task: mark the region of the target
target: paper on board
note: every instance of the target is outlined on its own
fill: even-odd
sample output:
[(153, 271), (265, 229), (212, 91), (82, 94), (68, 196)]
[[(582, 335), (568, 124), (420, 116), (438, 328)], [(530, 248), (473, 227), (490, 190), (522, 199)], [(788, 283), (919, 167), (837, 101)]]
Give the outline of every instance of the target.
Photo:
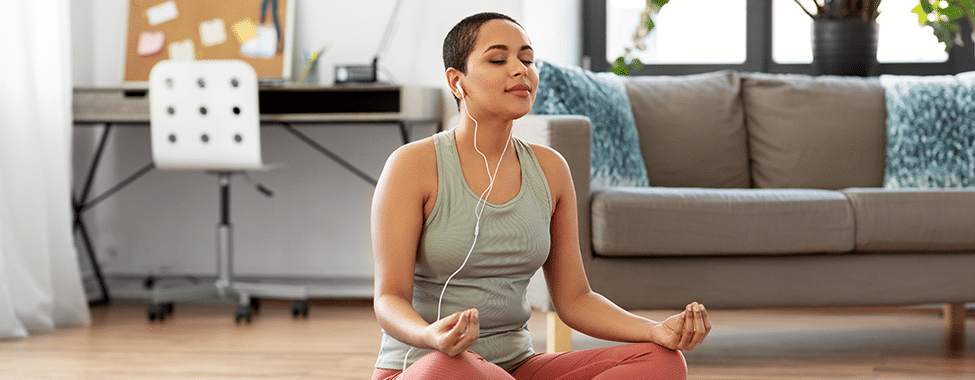
[(151, 7), (145, 12), (150, 26), (154, 26), (164, 22), (169, 21), (178, 17), (178, 11), (175, 3), (173, 0), (169, 0), (161, 4)]
[(222, 19), (216, 18), (200, 23), (199, 28), (200, 36), (202, 45), (207, 47), (221, 44), (225, 42), (227, 38), (225, 27), (225, 25)]

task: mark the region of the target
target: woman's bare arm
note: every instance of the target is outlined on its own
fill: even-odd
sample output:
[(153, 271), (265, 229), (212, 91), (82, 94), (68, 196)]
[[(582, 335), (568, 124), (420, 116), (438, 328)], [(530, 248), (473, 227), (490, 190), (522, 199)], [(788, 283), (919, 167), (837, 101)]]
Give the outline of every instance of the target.
[(702, 342), (711, 328), (704, 306), (696, 303), (688, 304), (684, 311), (661, 322), (650, 320), (627, 312), (591, 289), (583, 266), (579, 244), (576, 196), (568, 166), (562, 156), (548, 147), (533, 147), (550, 185), (553, 201), (551, 229), (552, 244), (549, 258), (543, 267), (550, 294), (557, 313), (567, 325), (580, 332), (601, 339), (623, 342), (653, 342), (675, 350), (692, 349)]
[(417, 250), (424, 220), (425, 206), (434, 199), (437, 182), (436, 159), (431, 138), (400, 147), (389, 158), (379, 179), (372, 203), (371, 226), (375, 271), (374, 309), (380, 325), (389, 335), (400, 341), (415, 347), (440, 350), (451, 355), (455, 355), (467, 349), (478, 338), (479, 326), (476, 309), (455, 313), (432, 324), (427, 323), (412, 306), (413, 282)]

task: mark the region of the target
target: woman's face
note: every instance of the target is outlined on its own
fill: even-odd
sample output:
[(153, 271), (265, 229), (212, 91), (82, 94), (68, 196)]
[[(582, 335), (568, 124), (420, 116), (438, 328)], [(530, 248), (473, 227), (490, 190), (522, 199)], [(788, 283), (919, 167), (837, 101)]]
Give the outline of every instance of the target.
[(463, 76), (461, 84), (465, 94), (464, 98), (469, 111), (473, 113), (485, 113), (511, 119), (516, 119), (530, 112), (535, 98), (538, 82), (538, 70), (534, 63), (534, 52), (528, 37), (520, 26), (507, 20), (495, 19), (484, 23), (479, 29), (474, 49), (467, 59), (467, 74)]

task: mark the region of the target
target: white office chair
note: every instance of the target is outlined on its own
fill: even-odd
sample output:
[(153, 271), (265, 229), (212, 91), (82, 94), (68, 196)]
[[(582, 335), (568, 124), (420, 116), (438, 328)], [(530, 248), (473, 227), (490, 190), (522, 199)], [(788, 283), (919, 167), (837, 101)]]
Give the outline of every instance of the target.
[[(235, 282), (233, 276), (232, 226), (229, 219), (229, 189), (232, 176), (251, 170), (267, 170), (261, 160), (257, 77), (252, 67), (239, 60), (214, 60), (184, 61), (166, 60), (155, 65), (150, 73), (149, 84), (151, 146), (153, 161), (157, 168), (165, 170), (204, 170), (218, 176), (220, 188), (220, 219), (217, 229), (217, 280), (213, 283), (171, 287), (153, 286), (148, 316), (151, 321), (163, 320), (173, 311), (173, 302), (204, 298), (238, 296), (239, 304), (235, 312), (236, 322), (251, 321), (252, 314), (259, 308), (261, 297), (293, 300), (292, 311), (294, 316), (308, 316), (307, 288), (299, 286)], [(262, 190), (269, 197), (270, 192)]]

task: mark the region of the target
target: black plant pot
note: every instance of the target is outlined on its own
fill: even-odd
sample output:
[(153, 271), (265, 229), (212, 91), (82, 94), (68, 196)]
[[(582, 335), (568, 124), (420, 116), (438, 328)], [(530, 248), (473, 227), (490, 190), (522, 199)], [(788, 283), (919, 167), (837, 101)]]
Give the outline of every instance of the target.
[(816, 19), (813, 24), (813, 62), (817, 73), (821, 75), (843, 75), (866, 76), (877, 75), (879, 67), (877, 60), (878, 32), (878, 26), (876, 22), (857, 19)]

